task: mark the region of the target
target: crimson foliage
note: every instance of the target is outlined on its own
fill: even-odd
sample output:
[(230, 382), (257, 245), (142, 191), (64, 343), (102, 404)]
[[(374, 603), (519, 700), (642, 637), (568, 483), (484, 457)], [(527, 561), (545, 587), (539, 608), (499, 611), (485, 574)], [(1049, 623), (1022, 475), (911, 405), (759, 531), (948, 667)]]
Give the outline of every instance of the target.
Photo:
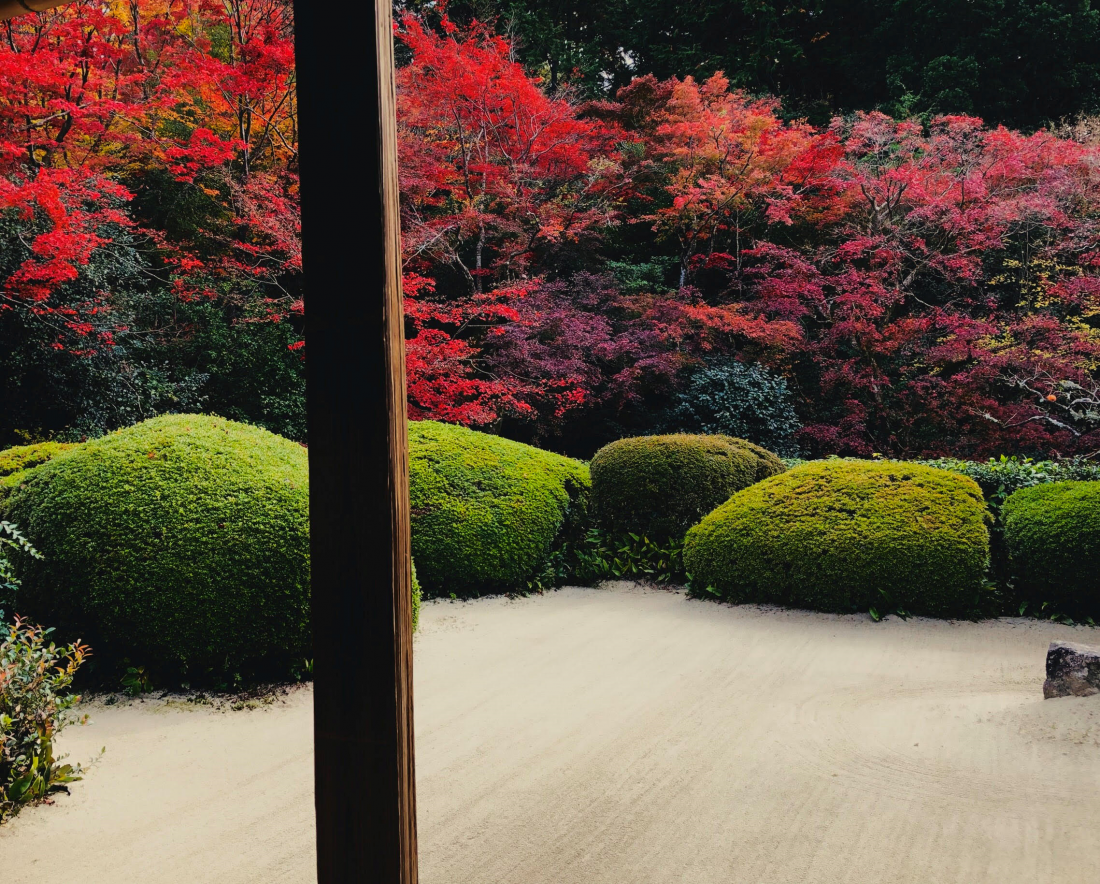
[[(747, 97), (719, 74), (707, 80), (640, 78), (618, 92), (616, 100), (578, 105), (560, 90), (552, 98), (514, 62), (507, 42), (480, 29), (431, 34), (409, 18), (400, 31), (413, 59), (399, 76), (407, 266), (430, 283), (432, 295), (417, 301), (410, 381), (414, 401), (455, 401), (450, 385), (466, 384), (467, 410), (442, 417), (562, 439), (561, 443), (655, 422), (654, 400), (683, 382), (711, 356), (760, 364), (786, 378), (801, 422), (801, 446), (814, 453), (977, 454), (1007, 451), (1072, 453), (1096, 445), (1095, 433), (1059, 418), (1043, 391), (1018, 383), (1020, 376), (1088, 384), (1100, 353), (1099, 146), (1041, 132), (1027, 136), (968, 117), (939, 117), (926, 124), (866, 112), (835, 120), (825, 129), (783, 120), (777, 101)], [(447, 375), (424, 373), (434, 348), (455, 360)], [(672, 267), (664, 276), (647, 272), (664, 261)]]
[[(213, 305), (224, 323), (244, 324), (286, 322), (300, 312), (295, 110), (291, 18), (286, 0), (140, 0), (119, 5), (80, 0), (57, 10), (19, 17), (0, 25), (0, 230), (5, 246), (0, 269), (0, 323), (3, 418), (0, 437), (92, 432), (127, 423), (155, 411), (202, 404), (223, 405), (202, 386), (222, 368), (194, 355), (203, 330), (189, 304)], [(282, 351), (300, 336), (283, 333)], [(265, 418), (262, 407), (251, 418)]]
[[(412, 415), (484, 427), (588, 455), (611, 438), (653, 431), (692, 377), (710, 365), (741, 361), (783, 378), (802, 427), (796, 444), (809, 453), (889, 454), (905, 456), (1082, 453), (1096, 448), (1096, 423), (1080, 418), (1072, 390), (1095, 390), (1100, 343), (1100, 147), (1086, 135), (1024, 134), (957, 115), (916, 122), (867, 111), (815, 126), (785, 117), (777, 101), (739, 92), (724, 78), (636, 78), (607, 101), (582, 102), (561, 85), (552, 92), (517, 62), (514, 47), (482, 24), (459, 30), (445, 18), (434, 31), (409, 16), (396, 28), (405, 61), (397, 75), (410, 398)], [(112, 5), (84, 1), (0, 25), (0, 324), (4, 427), (7, 437), (109, 427), (155, 411), (201, 407), (300, 436), (304, 349), (292, 29), (288, 0), (148, 0)], [(356, 163), (351, 122), (347, 144), (333, 146), (335, 162)], [(48, 389), (81, 391), (42, 410)]]

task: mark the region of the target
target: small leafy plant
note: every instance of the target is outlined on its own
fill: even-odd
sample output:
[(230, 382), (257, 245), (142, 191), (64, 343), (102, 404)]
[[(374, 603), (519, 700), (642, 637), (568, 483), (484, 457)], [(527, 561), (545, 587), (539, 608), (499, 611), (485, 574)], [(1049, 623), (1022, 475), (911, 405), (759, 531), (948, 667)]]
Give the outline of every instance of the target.
[(15, 575), (11, 554), (22, 553), (38, 559), (43, 558), (26, 537), (21, 534), (17, 526), (6, 521), (0, 521), (0, 622), (5, 610), (12, 610), (16, 602), (19, 581)]
[(888, 590), (879, 587), (879, 593), (882, 599), (881, 606), (871, 606), (868, 611), (869, 615), (874, 622), (880, 622), (890, 615), (896, 616), (902, 620), (907, 620), (911, 615), (906, 609), (899, 604)]
[(152, 682), (149, 673), (141, 666), (128, 666), (121, 680), (124, 691), (129, 696), (139, 696), (152, 691)]
[(626, 579), (664, 583), (684, 583), (687, 578), (683, 563), (683, 540), (671, 540), (660, 544), (645, 536), (630, 532), (618, 535), (611, 535), (593, 527), (566, 553), (570, 576), (584, 585), (610, 579)]
[(61, 647), (47, 641), (52, 630), (32, 625), (16, 616), (0, 642), (0, 823), (23, 805), (41, 799), (54, 791), (65, 791), (68, 783), (79, 780), (79, 769), (56, 758), (53, 751), (54, 739), (65, 723), (65, 713), (81, 698), (68, 692), (77, 671), (89, 653), (88, 647), (79, 643)]
[(1098, 625), (1091, 616), (1078, 620), (1059, 610), (1050, 602), (1035, 603), (1025, 600), (1020, 603), (1018, 610), (1018, 616), (1050, 621), (1070, 626), (1080, 625), (1094, 628)]

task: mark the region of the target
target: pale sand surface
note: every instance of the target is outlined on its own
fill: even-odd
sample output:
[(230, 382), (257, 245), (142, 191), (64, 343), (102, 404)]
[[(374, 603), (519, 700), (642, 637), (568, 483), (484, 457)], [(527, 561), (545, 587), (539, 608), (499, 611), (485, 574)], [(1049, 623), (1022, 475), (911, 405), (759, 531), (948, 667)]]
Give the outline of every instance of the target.
[[(679, 593), (623, 585), (599, 590), (568, 589), (528, 599), (426, 604), (416, 648), (417, 755), (422, 884), (998, 884), (1097, 884), (1100, 872), (1100, 698), (1041, 700), (1045, 647), (1053, 637), (1100, 645), (1100, 631), (1013, 620), (974, 624), (919, 620), (872, 623), (866, 618), (730, 607), (689, 600)], [(0, 830), (0, 880), (14, 884), (67, 881), (89, 884), (313, 882), (310, 690), (302, 689), (269, 708), (235, 713), (152, 700), (127, 706), (89, 705), (91, 724), (66, 730), (61, 746), (77, 761), (107, 751), (69, 797), (26, 811)]]

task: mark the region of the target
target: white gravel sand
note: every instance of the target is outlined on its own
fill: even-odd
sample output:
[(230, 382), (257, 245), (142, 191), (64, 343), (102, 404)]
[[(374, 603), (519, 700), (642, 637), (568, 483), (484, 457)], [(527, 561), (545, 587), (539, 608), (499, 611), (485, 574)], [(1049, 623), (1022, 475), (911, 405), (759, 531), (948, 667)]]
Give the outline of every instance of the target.
[[(1100, 871), (1100, 698), (1041, 700), (1045, 646), (1055, 637), (1100, 645), (1100, 632), (1017, 620), (973, 624), (920, 620), (871, 623), (867, 618), (731, 607), (689, 600), (679, 593), (620, 585), (597, 590), (568, 589), (529, 599), (426, 604), (416, 648), (417, 756), (422, 884), (1097, 884)], [(312, 883), (311, 692), (302, 688), (273, 706), (237, 712), (155, 700), (115, 706), (87, 705), (91, 723), (66, 730), (60, 747), (78, 761), (107, 750), (69, 796), (26, 811), (0, 830), (0, 880), (12, 884), (72, 881), (88, 884)]]

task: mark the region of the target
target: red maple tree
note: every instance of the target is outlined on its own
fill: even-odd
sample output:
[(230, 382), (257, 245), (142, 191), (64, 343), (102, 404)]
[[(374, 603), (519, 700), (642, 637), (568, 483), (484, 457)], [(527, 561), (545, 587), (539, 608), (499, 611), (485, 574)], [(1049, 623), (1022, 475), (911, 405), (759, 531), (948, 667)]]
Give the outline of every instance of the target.
[[(517, 63), (507, 41), (479, 23), (461, 32), (444, 18), (438, 31), (407, 17), (396, 28), (407, 58), (397, 75), (410, 401), (413, 415), (509, 429), (550, 440), (653, 429), (673, 392), (706, 360), (758, 361), (787, 379), (803, 424), (802, 445), (817, 453), (973, 454), (1092, 451), (1097, 431), (1062, 419), (1057, 406), (1069, 384), (1093, 390), (1100, 357), (1100, 149), (1046, 131), (1027, 136), (962, 116), (912, 122), (864, 112), (819, 129), (784, 118), (776, 101), (745, 96), (719, 74), (706, 80), (639, 78), (608, 100), (581, 104), (561, 89), (552, 95)], [(302, 297), (292, 25), (286, 0), (142, 0), (110, 5), (80, 0), (66, 7), (5, 23), (0, 48), (0, 213), (18, 232), (0, 284), (0, 310), (21, 310), (50, 320), (54, 345), (85, 354), (111, 345), (119, 324), (110, 287), (87, 270), (115, 242), (139, 243), (158, 281), (179, 299), (230, 305), (241, 322), (301, 322)], [(354, 163), (354, 138), (333, 159)]]

